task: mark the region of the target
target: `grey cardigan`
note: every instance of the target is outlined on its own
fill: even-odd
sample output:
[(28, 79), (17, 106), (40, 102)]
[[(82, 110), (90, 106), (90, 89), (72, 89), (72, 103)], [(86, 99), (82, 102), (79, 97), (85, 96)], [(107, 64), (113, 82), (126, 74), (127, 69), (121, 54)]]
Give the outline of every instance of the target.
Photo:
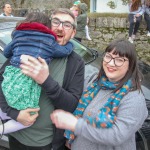
[(117, 115), (117, 119), (115, 123), (112, 128), (94, 128), (90, 125), (86, 123), (84, 119), (88, 111), (90, 111), (94, 117), (95, 115), (96, 117), (98, 109), (103, 106), (107, 99), (110, 95), (111, 94), (107, 95), (105, 99), (103, 99), (103, 96), (107, 94), (110, 91), (106, 90), (100, 90), (100, 91), (97, 95), (89, 105), (85, 111), (82, 119), (79, 119), (75, 129), (75, 135), (77, 136), (75, 140), (72, 145), (72, 150), (136, 150), (135, 135), (136, 131), (141, 127), (148, 114), (148, 113), (145, 101), (143, 94), (138, 91), (129, 92), (121, 101), (119, 108), (116, 115)]

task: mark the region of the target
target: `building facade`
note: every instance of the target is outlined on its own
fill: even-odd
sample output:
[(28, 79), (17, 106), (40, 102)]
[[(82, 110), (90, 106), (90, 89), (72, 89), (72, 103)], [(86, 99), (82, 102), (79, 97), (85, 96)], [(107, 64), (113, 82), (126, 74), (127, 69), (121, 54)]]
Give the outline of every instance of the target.
[(111, 13), (109, 12), (114, 13), (128, 13), (129, 9), (128, 11), (128, 6), (126, 2), (122, 0), (90, 0), (90, 12), (105, 13)]

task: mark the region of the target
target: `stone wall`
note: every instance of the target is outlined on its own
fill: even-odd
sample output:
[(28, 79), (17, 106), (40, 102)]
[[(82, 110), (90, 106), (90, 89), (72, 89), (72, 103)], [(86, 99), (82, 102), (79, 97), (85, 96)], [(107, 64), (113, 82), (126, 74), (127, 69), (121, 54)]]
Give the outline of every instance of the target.
[[(89, 41), (84, 38), (82, 42), (83, 44), (88, 46), (88, 47), (96, 49), (99, 51), (104, 51), (104, 50), (106, 47), (112, 40), (122, 38), (128, 39), (128, 34), (129, 26), (128, 19), (126, 18), (108, 17), (100, 17), (96, 19), (90, 18), (89, 29), (92, 40), (93, 41)], [(147, 34), (146, 27), (144, 19), (143, 18), (142, 24), (141, 22), (140, 28), (137, 34), (134, 44), (135, 44), (139, 59), (140, 59), (149, 64), (150, 64), (150, 37), (147, 37), (146, 34)]]

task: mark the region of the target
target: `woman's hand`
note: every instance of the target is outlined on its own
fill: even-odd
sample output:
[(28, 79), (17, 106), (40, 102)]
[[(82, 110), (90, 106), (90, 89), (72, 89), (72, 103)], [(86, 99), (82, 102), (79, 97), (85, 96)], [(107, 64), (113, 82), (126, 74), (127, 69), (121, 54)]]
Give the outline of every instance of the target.
[(142, 15), (141, 14), (137, 14), (134, 16), (138, 17)]
[(20, 68), (22, 69), (22, 73), (23, 73), (28, 76), (32, 78), (34, 80), (39, 84), (45, 83), (44, 82), (47, 78), (49, 75), (49, 71), (48, 66), (44, 59), (43, 59), (40, 57), (37, 59), (31, 56), (25, 55), (21, 55), (24, 57), (20, 57), (24, 59), (21, 59), (21, 63)]
[(70, 130), (74, 132), (76, 124), (77, 124), (78, 119), (72, 114), (68, 112), (61, 110), (55, 110), (50, 116), (52, 121), (55, 125), (56, 127), (62, 129), (66, 129)]

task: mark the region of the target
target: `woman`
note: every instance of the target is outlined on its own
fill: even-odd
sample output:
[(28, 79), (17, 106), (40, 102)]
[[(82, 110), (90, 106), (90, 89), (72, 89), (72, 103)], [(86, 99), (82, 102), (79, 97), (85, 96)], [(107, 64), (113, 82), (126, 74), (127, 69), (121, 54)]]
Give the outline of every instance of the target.
[(131, 0), (129, 4), (129, 17), (128, 15), (130, 25), (129, 28), (129, 40), (132, 44), (134, 40), (137, 32), (139, 28), (140, 24), (140, 23), (142, 20), (142, 16), (144, 12), (144, 4), (143, 0)]
[(150, 0), (146, 0), (145, 3), (145, 10), (144, 17), (147, 25), (147, 29), (148, 31), (147, 36), (150, 36)]
[(73, 115), (67, 112), (60, 110), (55, 110), (51, 116), (52, 121), (58, 128), (69, 129), (65, 131), (65, 135), (69, 140), (71, 144), (71, 149), (74, 150), (134, 150), (136, 149), (135, 138), (135, 134), (137, 130), (141, 127), (148, 114), (144, 96), (143, 95), (141, 89), (141, 75), (138, 69), (137, 64), (137, 60), (135, 48), (131, 43), (125, 40), (118, 40), (111, 43), (106, 49), (103, 58), (102, 62), (102, 66), (97, 77), (89, 87), (85, 90)]

